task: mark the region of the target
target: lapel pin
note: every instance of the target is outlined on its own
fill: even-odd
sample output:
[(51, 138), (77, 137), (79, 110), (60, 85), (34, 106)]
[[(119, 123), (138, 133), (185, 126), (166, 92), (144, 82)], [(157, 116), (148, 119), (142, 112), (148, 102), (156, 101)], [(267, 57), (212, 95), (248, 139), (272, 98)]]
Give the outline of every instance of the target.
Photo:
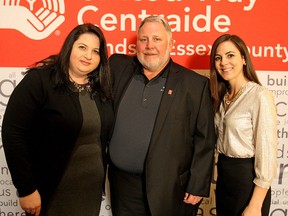
[(172, 90), (168, 90), (168, 94), (171, 95), (172, 95), (173, 91)]

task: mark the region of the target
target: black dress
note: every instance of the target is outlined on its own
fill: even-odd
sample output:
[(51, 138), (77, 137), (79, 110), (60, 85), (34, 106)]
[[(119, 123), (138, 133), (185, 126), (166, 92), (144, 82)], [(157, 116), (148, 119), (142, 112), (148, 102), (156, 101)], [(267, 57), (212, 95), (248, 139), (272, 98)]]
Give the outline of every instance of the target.
[(83, 91), (79, 94), (79, 98), (83, 115), (83, 125), (73, 152), (64, 174), (57, 189), (48, 206), (47, 216), (61, 216), (65, 215), (74, 216), (98, 216), (100, 211), (102, 197), (104, 173), (100, 136), (101, 127), (100, 118), (95, 101), (91, 99), (87, 91)]

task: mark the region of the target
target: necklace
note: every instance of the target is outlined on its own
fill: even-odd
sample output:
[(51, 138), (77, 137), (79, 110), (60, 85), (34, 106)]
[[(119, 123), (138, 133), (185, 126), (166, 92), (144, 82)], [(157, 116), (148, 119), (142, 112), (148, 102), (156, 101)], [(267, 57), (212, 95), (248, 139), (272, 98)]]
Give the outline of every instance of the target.
[(236, 94), (235, 96), (230, 99), (229, 98), (229, 92), (228, 90), (224, 96), (224, 103), (228, 108), (228, 106), (239, 98), (245, 90), (247, 86), (248, 82), (244, 84), (243, 84)]
[(76, 83), (70, 76), (71, 83), (72, 83), (74, 88), (72, 89), (76, 91), (76, 92), (80, 92), (79, 93), (85, 90), (88, 92), (91, 92), (92, 90), (90, 82), (84, 84), (80, 84)]

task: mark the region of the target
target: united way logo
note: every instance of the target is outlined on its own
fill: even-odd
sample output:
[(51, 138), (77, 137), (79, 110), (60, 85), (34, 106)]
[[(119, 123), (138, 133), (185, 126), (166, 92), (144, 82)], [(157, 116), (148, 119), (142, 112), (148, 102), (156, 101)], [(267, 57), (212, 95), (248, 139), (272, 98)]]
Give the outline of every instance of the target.
[(0, 0), (0, 29), (14, 29), (19, 31), (28, 37), (35, 40), (39, 40), (43, 39), (47, 37), (64, 22), (65, 18), (63, 14), (65, 13), (65, 5), (64, 0), (27, 0), (23, 1), (19, 0)]

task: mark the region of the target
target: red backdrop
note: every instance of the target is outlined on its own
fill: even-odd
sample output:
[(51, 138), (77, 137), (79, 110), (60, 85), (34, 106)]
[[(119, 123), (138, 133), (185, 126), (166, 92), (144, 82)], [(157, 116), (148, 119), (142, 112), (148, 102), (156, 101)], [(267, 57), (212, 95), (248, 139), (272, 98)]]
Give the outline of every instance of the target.
[[(101, 27), (105, 34), (109, 45), (109, 54), (116, 52), (125, 52), (133, 55), (133, 45), (129, 49), (129, 44), (135, 44), (136, 28), (146, 14), (163, 14), (170, 22), (176, 42), (172, 55), (173, 59), (177, 62), (193, 69), (209, 69), (209, 53), (211, 45), (218, 36), (224, 33), (237, 34), (243, 38), (251, 50), (252, 57), (257, 70), (288, 70), (288, 55), (287, 46), (288, 30), (287, 26), (288, 14), (286, 10), (288, 1), (250, 0), (187, 0), (147, 1), (119, 0), (95, 0), (87, 1), (81, 0), (69, 1), (59, 0), (62, 4), (62, 14), (66, 20), (45, 38), (36, 40), (23, 34), (19, 29), (12, 27), (8, 29), (4, 23), (12, 19), (16, 23), (22, 19), (23, 15), (16, 13), (9, 16), (4, 14), (0, 15), (0, 30), (1, 34), (0, 47), (0, 67), (26, 67), (38, 60), (59, 51), (61, 45), (68, 32), (80, 22), (90, 22)], [(44, 0), (35, 2), (33, 10), (38, 10), (43, 5)], [(28, 1), (21, 0), (19, 6), (29, 8)], [(4, 11), (7, 5), (0, 6)], [(51, 4), (50, 0), (45, 1)]]

